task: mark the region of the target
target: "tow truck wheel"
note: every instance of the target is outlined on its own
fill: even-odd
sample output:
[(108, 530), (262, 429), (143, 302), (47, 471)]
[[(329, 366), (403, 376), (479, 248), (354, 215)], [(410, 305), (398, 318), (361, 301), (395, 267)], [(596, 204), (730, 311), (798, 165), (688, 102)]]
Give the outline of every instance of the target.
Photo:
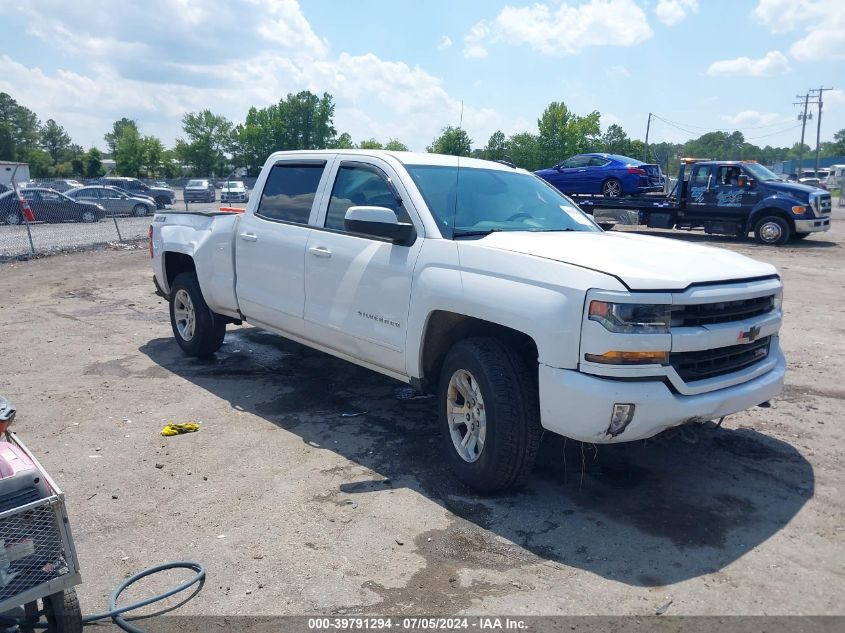
[(610, 178), (603, 183), (601, 190), (603, 196), (613, 198), (621, 197), (623, 192), (622, 182), (615, 178)]
[(176, 276), (170, 288), (170, 317), (173, 332), (177, 342), (184, 352), (191, 356), (202, 357), (211, 356), (221, 347), (225, 335), (226, 323), (223, 317), (214, 313), (208, 306), (203, 296), (195, 272), (185, 272)]
[(770, 245), (780, 245), (785, 243), (790, 237), (790, 229), (788, 223), (783, 218), (776, 216), (766, 216), (759, 220), (756, 225), (754, 232), (756, 241), (761, 244)]
[(447, 354), (441, 371), (438, 400), (442, 444), (449, 463), (458, 478), (467, 485), (480, 491), (495, 491), (510, 488), (523, 483), (533, 468), (541, 437), (538, 390), (535, 374), (516, 351), (500, 340), (493, 338), (472, 338), (457, 342)]

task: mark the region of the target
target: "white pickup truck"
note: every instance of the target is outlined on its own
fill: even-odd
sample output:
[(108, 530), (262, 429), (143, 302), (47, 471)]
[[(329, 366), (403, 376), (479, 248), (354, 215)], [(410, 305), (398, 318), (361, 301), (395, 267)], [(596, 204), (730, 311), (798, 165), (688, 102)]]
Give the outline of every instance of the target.
[(531, 470), (543, 430), (590, 443), (637, 441), (676, 425), (718, 418), (768, 401), (781, 391), (786, 367), (778, 336), (781, 319), (782, 284), (774, 267), (729, 251), (669, 239), (602, 230), (568, 198), (534, 175), (501, 163), (431, 154), (355, 150), (278, 152), (268, 157), (245, 212), (158, 212), (151, 227), (151, 253), (158, 291), (169, 299), (173, 335), (186, 354), (210, 356), (222, 345), (227, 324), (246, 322), (408, 383), (422, 392), (436, 392), (444, 448), (457, 477), (474, 488), (494, 491), (521, 483)]

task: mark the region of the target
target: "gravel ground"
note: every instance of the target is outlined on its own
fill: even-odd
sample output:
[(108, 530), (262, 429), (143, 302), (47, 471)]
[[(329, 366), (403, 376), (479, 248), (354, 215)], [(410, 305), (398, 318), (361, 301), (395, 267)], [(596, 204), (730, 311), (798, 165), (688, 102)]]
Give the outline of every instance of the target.
[[(843, 269), (845, 212), (835, 207), (833, 231), (778, 249), (693, 233), (672, 236), (729, 248), (778, 265), (786, 283), (783, 343), (790, 364), (785, 393), (771, 406), (728, 417), (722, 429), (598, 449), (552, 438), (545, 442), (537, 471), (522, 491), (481, 497), (457, 484), (438, 454), (433, 402), (386, 378), (249, 327), (231, 327), (222, 351), (211, 361), (183, 357), (172, 338), (165, 303), (153, 294), (147, 249), (78, 253), (0, 265), (0, 339), (7, 366), (0, 388), (18, 407), (17, 430), (65, 489), (85, 581), (79, 589), (85, 613), (101, 609), (113, 587), (129, 573), (166, 560), (193, 558), (208, 566), (209, 580), (197, 597), (179, 610), (184, 614), (536, 614), (650, 614), (670, 603), (667, 614), (843, 614), (845, 535), (842, 402), (845, 348)], [(166, 422), (202, 422), (198, 433), (168, 438), (158, 434)]]

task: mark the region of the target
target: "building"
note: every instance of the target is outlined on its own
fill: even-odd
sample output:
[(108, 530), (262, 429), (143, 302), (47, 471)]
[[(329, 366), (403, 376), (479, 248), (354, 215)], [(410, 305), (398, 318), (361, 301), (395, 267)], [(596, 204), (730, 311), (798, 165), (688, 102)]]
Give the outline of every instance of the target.
[(11, 186), (12, 180), (19, 184), (30, 180), (30, 176), (29, 167), (27, 163), (0, 161), (0, 184)]

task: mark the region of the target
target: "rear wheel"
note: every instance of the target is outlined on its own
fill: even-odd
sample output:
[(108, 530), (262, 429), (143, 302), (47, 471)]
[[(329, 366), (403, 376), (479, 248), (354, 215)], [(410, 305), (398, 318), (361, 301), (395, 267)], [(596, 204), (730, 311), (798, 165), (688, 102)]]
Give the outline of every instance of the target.
[(770, 245), (783, 245), (790, 237), (790, 229), (788, 223), (783, 218), (776, 216), (767, 216), (760, 219), (755, 226), (754, 232), (756, 241), (761, 244)]
[(23, 223), (23, 219), (22, 214), (18, 211), (14, 210), (5, 215), (4, 222), (9, 225), (19, 225)]
[(170, 288), (170, 314), (172, 329), (177, 342), (185, 353), (192, 356), (201, 357), (213, 355), (221, 346), (225, 335), (226, 321), (210, 309), (204, 299), (195, 273), (185, 273), (177, 275)]
[(610, 178), (603, 183), (601, 189), (602, 195), (606, 197), (615, 198), (620, 197), (623, 192), (622, 182), (615, 178)]
[(533, 468), (539, 446), (541, 433), (536, 375), (514, 349), (496, 338), (471, 338), (456, 343), (446, 356), (441, 373), (439, 392), (440, 421), (443, 449), (456, 476), (470, 487), (484, 491), (502, 490), (522, 484)]

